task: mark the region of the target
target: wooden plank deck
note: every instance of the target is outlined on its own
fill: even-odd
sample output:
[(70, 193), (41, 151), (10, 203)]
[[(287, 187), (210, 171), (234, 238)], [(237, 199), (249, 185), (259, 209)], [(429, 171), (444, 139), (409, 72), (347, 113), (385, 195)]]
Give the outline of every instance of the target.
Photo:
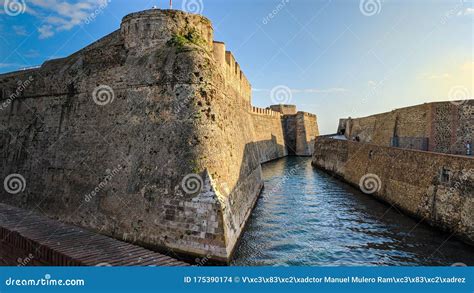
[[(32, 255), (36, 265), (67, 266), (189, 266), (189, 264), (150, 250), (77, 227), (59, 222), (16, 207), (0, 204), (0, 250), (22, 251), (23, 254)], [(5, 254), (12, 254), (11, 251)]]

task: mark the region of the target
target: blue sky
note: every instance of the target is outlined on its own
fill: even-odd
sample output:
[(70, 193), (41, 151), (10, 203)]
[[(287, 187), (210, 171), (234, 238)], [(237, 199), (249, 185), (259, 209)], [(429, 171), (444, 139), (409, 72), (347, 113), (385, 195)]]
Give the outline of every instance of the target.
[[(200, 12), (213, 21), (216, 40), (224, 41), (235, 56), (254, 88), (253, 102), (256, 106), (265, 107), (277, 100), (297, 105), (299, 109), (317, 114), (322, 134), (335, 132), (339, 118), (364, 116), (425, 102), (472, 98), (474, 80), (473, 61), (474, 4), (472, 0), (384, 0), (320, 0), (174, 0), (174, 8)], [(154, 1), (146, 0), (87, 0), (83, 1), (63, 0), (0, 0), (0, 73), (40, 64), (49, 59), (67, 56), (118, 28), (122, 17), (129, 13), (157, 6), (167, 8), (168, 0)]]

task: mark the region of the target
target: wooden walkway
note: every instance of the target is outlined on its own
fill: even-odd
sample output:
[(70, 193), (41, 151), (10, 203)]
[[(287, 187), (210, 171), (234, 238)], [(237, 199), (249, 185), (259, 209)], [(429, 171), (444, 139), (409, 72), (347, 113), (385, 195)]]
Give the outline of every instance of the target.
[(14, 252), (5, 252), (9, 250), (14, 251), (18, 256), (13, 256), (15, 260), (23, 255), (31, 256), (35, 261), (36, 265), (67, 266), (188, 266), (188, 264), (158, 253), (124, 242), (70, 225), (64, 224), (22, 209), (6, 205), (0, 203), (0, 250), (4, 250), (4, 254), (12, 255)]

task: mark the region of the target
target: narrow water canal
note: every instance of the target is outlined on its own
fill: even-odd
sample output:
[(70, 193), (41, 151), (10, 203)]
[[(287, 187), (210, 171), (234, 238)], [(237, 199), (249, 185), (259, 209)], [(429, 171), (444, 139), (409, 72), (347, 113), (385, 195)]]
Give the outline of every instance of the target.
[(474, 249), (450, 236), (415, 220), (343, 183), (327, 174), (312, 167), (310, 158), (289, 157), (268, 163), (263, 166), (265, 188), (250, 219), (234, 258), (233, 265), (287, 265), (322, 266), (405, 265), (422, 266), (441, 265), (446, 266), (458, 263), (474, 266)]

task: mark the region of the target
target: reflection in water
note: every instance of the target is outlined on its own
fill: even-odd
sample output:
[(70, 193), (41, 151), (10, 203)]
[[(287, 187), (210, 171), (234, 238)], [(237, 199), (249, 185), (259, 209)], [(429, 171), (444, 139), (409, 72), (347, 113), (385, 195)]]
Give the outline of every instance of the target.
[(463, 263), (474, 266), (474, 249), (448, 235), (415, 220), (343, 183), (327, 174), (312, 167), (310, 158), (289, 157), (268, 163), (263, 166), (265, 188), (250, 219), (234, 258), (233, 265), (300, 265), (323, 266), (378, 265), (451, 265), (455, 263)]

